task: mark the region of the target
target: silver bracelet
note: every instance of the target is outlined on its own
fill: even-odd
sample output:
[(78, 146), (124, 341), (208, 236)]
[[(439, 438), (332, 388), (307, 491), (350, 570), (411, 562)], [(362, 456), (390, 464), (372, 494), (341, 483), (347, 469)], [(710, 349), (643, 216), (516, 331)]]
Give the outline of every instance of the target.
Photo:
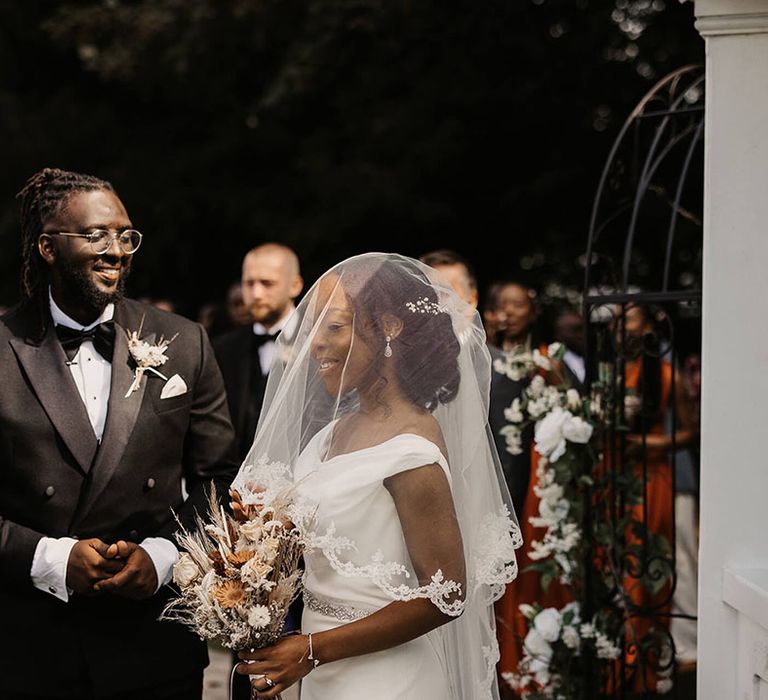
[(308, 641), (308, 659), (313, 663), (313, 669), (318, 667), (320, 664), (320, 662), (314, 655), (312, 637), (312, 633), (307, 633)]

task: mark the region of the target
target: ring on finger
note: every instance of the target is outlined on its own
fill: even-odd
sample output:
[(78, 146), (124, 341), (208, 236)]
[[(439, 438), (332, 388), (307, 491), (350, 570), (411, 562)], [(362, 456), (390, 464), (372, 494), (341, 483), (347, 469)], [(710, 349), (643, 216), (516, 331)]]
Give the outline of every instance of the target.
[(268, 690), (269, 689), (274, 688), (276, 684), (276, 683), (265, 675), (264, 678), (265, 683), (266, 682)]

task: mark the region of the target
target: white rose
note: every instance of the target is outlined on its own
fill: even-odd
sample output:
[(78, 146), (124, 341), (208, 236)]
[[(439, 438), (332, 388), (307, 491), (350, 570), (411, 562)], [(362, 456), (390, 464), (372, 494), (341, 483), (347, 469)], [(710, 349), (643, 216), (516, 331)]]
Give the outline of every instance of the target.
[(531, 628), (525, 638), (524, 645), (525, 651), (536, 659), (542, 662), (549, 662), (553, 652), (551, 647), (548, 643), (535, 628)]
[(572, 388), (567, 390), (566, 394), (566, 398), (567, 406), (571, 411), (578, 410), (581, 405), (581, 398), (579, 392), (575, 389)]
[(173, 581), (182, 588), (186, 588), (195, 582), (200, 576), (200, 569), (191, 557), (187, 553), (182, 553), (173, 568)]
[(569, 420), (565, 421), (562, 427), (562, 434), (565, 439), (574, 443), (586, 444), (590, 439), (593, 432), (593, 427), (581, 418), (572, 416), (568, 412)]
[(257, 542), (261, 540), (264, 535), (264, 530), (261, 521), (255, 520), (250, 520), (240, 523), (239, 528), (240, 532), (244, 537), (246, 539), (251, 542)]
[(575, 627), (568, 626), (563, 629), (562, 637), (564, 644), (570, 649), (575, 649), (579, 648), (580, 644), (580, 638), (577, 630)]
[(534, 661), (531, 665), (531, 672), (533, 672), (535, 681), (541, 686), (545, 687), (550, 683), (551, 675), (549, 668), (540, 662)]
[(536, 451), (540, 454), (548, 458), (549, 461), (553, 463), (565, 452), (566, 442), (562, 432), (563, 425), (573, 416), (567, 411), (563, 411), (561, 407), (556, 407), (536, 424), (535, 433)]
[(534, 618), (534, 627), (546, 642), (555, 642), (559, 637), (562, 625), (560, 613), (554, 608), (550, 607), (543, 610)]
[(248, 585), (255, 589), (265, 587), (265, 584), (269, 584), (267, 577), (272, 570), (272, 565), (261, 560), (255, 555), (242, 566), (240, 573), (241, 580)]

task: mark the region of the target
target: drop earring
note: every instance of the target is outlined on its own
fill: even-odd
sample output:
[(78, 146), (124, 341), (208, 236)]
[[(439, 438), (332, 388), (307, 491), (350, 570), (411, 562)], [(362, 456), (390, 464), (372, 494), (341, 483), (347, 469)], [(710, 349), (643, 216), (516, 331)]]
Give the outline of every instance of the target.
[(386, 338), (386, 344), (385, 348), (384, 353), (385, 358), (389, 358), (392, 356), (393, 352), (390, 344), (391, 338), (391, 336), (387, 335)]

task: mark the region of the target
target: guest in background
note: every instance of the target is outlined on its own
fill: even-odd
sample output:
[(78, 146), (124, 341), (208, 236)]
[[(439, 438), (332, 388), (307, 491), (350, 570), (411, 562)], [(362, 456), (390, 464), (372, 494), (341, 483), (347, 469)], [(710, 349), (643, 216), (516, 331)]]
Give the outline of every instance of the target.
[(423, 255), (419, 258), (421, 262), (439, 271), (446, 279), (464, 302), (476, 309), (478, 305), (478, 290), (476, 274), (470, 262), (458, 253), (448, 249), (440, 249)]
[[(677, 499), (673, 488), (672, 449), (674, 445), (677, 477), (681, 479), (681, 452), (697, 443), (698, 421), (693, 415), (698, 410), (685, 399), (680, 374), (671, 363), (672, 352), (668, 342), (662, 339), (658, 326), (665, 326), (665, 315), (654, 308), (630, 304), (619, 317), (618, 335), (621, 339), (621, 322), (624, 327), (625, 354), (631, 358), (625, 362), (624, 382), (632, 410), (625, 410), (626, 418), (632, 432), (627, 435), (627, 459), (637, 475), (645, 480), (645, 502), (632, 506), (633, 517), (654, 535), (662, 535), (670, 546), (674, 538), (673, 513)], [(670, 580), (656, 593), (641, 585), (636, 577), (628, 576), (624, 580), (625, 594), (632, 604), (648, 614), (631, 617), (632, 638), (639, 641), (653, 629), (665, 634), (669, 631), (672, 589)], [(657, 675), (649, 663), (647, 668), (636, 669), (632, 684), (636, 691), (655, 690)], [(627, 653), (627, 662), (630, 669), (637, 666), (638, 659)], [(689, 541), (694, 534), (689, 532), (689, 539), (685, 546), (689, 553), (696, 543)], [(637, 538), (627, 533), (627, 544), (637, 544)], [(676, 409), (677, 420), (673, 433), (672, 407)], [(691, 595), (683, 593), (686, 608), (691, 604)], [(690, 580), (686, 583), (684, 574), (683, 588), (690, 590)], [(671, 563), (673, 554), (670, 550), (666, 555)], [(690, 641), (690, 628), (684, 636)], [(697, 391), (694, 384), (690, 391)]]
[[(520, 574), (517, 580), (507, 588), (504, 595), (496, 604), (497, 632), (501, 656), (498, 668), (501, 673), (515, 673), (522, 655), (522, 640), (527, 632), (527, 622), (518, 609), (523, 603), (560, 608), (570, 600), (567, 591), (554, 580), (546, 590), (542, 590), (539, 573), (525, 570), (533, 561), (528, 557), (532, 541), (543, 539), (542, 529), (534, 529), (528, 519), (538, 514), (539, 499), (534, 492), (539, 455), (531, 449), (533, 441), (533, 425), (522, 432), (522, 454), (510, 455), (512, 466), (508, 481), (523, 535), (523, 546), (518, 555)], [(536, 349), (546, 357), (548, 347), (538, 341), (535, 324), (538, 318), (535, 290), (514, 280), (494, 283), (488, 290), (487, 305), (483, 317), (498, 347), (507, 353), (529, 353)], [(500, 428), (507, 424), (504, 412), (514, 398), (519, 397), (532, 378), (526, 377), (514, 383), (516, 391), (496, 413), (492, 411), (490, 423), (495, 436), (499, 436)], [(559, 384), (563, 380), (553, 372), (544, 376), (551, 383)], [(512, 696), (512, 692), (504, 683), (502, 691)]]
[(562, 343), (566, 349), (562, 361), (566, 382), (579, 391), (583, 391), (586, 375), (586, 370), (584, 354), (585, 350), (584, 325), (584, 318), (575, 309), (564, 309), (557, 315), (554, 325), (554, 337), (555, 341)]
[[(494, 282), (488, 289), (486, 305), (482, 315), (485, 323), (490, 352), (494, 360), (503, 358), (504, 352), (528, 352), (537, 347), (534, 330), (538, 313), (535, 304), (536, 293), (532, 288), (515, 281)], [(514, 455), (508, 451), (506, 440), (500, 431), (507, 423), (504, 412), (522, 393), (529, 380), (525, 378), (515, 381), (495, 370), (492, 377), (489, 423), (497, 446), (506, 480), (517, 513), (522, 513), (528, 488), (531, 463), (530, 446), (533, 439), (532, 425), (522, 432), (522, 453)]]
[(677, 580), (672, 602), (672, 613), (685, 615), (690, 617), (673, 617), (670, 625), (675, 645), (678, 668), (682, 673), (695, 670), (697, 655), (697, 621), (689, 618), (697, 616), (698, 554), (699, 439), (700, 431), (701, 383), (701, 355), (696, 351), (686, 355), (682, 363), (677, 396), (677, 424), (679, 428), (690, 433), (691, 439), (689, 444), (678, 449), (675, 456), (675, 559)]
[(520, 348), (524, 351), (529, 351), (538, 346), (532, 333), (538, 316), (536, 304), (536, 294), (533, 289), (517, 281), (507, 280), (493, 283), (488, 289), (486, 305), (483, 314), (489, 344), (507, 352)]
[[(524, 385), (524, 381), (515, 381), (494, 370), (491, 377), (489, 416), (489, 423), (505, 477), (516, 511), (521, 512), (528, 476), (528, 461), (526, 456), (514, 455), (508, 451), (506, 441), (500, 431), (505, 424), (504, 411), (521, 392)], [(478, 306), (478, 290), (477, 281), (473, 268), (466, 258), (451, 250), (441, 249), (422, 255), (420, 260), (440, 272), (464, 301), (474, 308)], [(504, 354), (499, 348), (489, 345), (492, 360), (501, 359)]]
[(198, 313), (198, 321), (206, 330), (211, 339), (245, 326), (251, 327), (253, 320), (250, 312), (243, 301), (242, 284), (240, 280), (235, 280), (228, 288), (225, 302), (214, 302), (203, 304)]
[(253, 314), (245, 297), (244, 284), (241, 280), (237, 280), (229, 286), (226, 299), (226, 320), (232, 330), (244, 326), (250, 326), (253, 322)]
[[(239, 458), (244, 459), (252, 444), (275, 347), (274, 339), (286, 326), (295, 307), (294, 301), (302, 291), (303, 285), (297, 256), (289, 247), (275, 243), (266, 243), (249, 251), (243, 261), (241, 286), (243, 304), (252, 322), (214, 340), (214, 351), (222, 371), (231, 415), (239, 447)], [(237, 307), (233, 300), (236, 295), (229, 293), (228, 302)]]
[[(303, 289), (298, 258), (293, 250), (278, 243), (267, 243), (251, 249), (245, 256), (242, 265), (242, 280), (239, 294), (231, 285), (227, 299), (228, 316), (233, 323), (239, 323), (240, 327), (215, 339), (213, 345), (215, 354), (221, 368), (235, 432), (240, 460), (244, 460), (252, 445), (263, 401), (267, 378), (272, 363), (277, 335), (288, 327), (295, 307), (294, 302)], [(247, 676), (236, 674), (233, 685), (233, 700), (250, 700), (251, 690)], [(286, 625), (287, 629), (299, 628), (301, 604), (298, 599), (291, 607)], [(247, 315), (250, 322), (247, 326), (240, 323)], [(233, 656), (233, 664), (240, 660)]]

